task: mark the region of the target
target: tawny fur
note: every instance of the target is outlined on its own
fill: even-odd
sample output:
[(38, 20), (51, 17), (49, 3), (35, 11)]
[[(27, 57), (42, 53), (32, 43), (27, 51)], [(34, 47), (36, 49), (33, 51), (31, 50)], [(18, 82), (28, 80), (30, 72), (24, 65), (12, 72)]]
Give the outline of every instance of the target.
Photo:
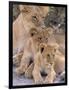
[[(51, 34), (50, 31), (45, 30), (47, 31), (42, 31), (39, 32), (36, 28), (32, 28), (29, 33), (30, 33), (30, 37), (27, 42), (24, 49), (23, 57), (21, 59), (20, 67), (17, 68), (16, 71), (19, 75), (20, 74), (25, 73), (26, 69), (27, 69), (31, 58), (34, 60), (34, 57), (37, 52), (38, 52), (40, 43), (41, 43), (45, 42), (45, 38), (46, 36), (44, 36), (44, 33), (45, 32), (47, 33), (45, 35), (47, 35), (47, 39), (50, 34)], [(46, 42), (46, 43), (47, 43), (48, 42)]]
[[(56, 45), (51, 45), (41, 44), (40, 49), (40, 50), (35, 56), (34, 65), (33, 76), (35, 83), (39, 83), (37, 84), (41, 83), (39, 84), (46, 83), (53, 83), (53, 82), (55, 78), (56, 74), (60, 72), (60, 73), (64, 71), (64, 65), (65, 67), (64, 63), (65, 65), (64, 58), (63, 54), (61, 58), (58, 52), (57, 54), (57, 51), (58, 49)], [(45, 79), (45, 81), (41, 75), (41, 73), (39, 72), (43, 71), (47, 73), (47, 77), (46, 75)], [(41, 48), (44, 48), (42, 52), (41, 53)]]
[[(25, 42), (26, 44), (28, 37), (29, 39), (29, 30), (33, 27), (39, 28), (43, 26), (44, 26), (43, 20), (44, 18), (47, 14), (49, 10), (49, 7), (44, 7), (32, 6), (20, 5), (20, 10), (21, 12), (17, 19), (13, 22), (13, 49), (17, 49), (18, 47), (18, 51), (22, 50), (24, 48)], [(22, 10), (21, 8), (22, 6)]]
[(46, 16), (49, 11), (49, 7), (31, 6), (23, 5), (19, 5), (21, 13), (20, 14), (17, 19), (13, 22), (13, 52), (14, 54), (17, 49), (17, 53), (15, 61), (14, 59), (13, 62), (15, 64), (19, 64), (17, 63), (21, 61), (18, 54), (19, 54), (21, 50), (23, 51), (25, 47), (23, 46), (26, 46), (27, 41), (30, 36), (29, 37), (29, 32), (31, 28), (37, 28), (38, 30), (38, 31), (42, 29), (44, 26), (45, 28), (44, 24), (44, 20), (43, 22), (44, 18), (45, 16), (46, 18)]

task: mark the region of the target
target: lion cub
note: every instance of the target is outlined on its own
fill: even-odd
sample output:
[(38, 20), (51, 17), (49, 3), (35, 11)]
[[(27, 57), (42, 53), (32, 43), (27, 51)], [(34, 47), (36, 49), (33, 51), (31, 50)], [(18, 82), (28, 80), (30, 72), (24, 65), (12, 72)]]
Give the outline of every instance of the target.
[[(30, 32), (30, 36), (29, 39), (28, 39), (24, 49), (23, 57), (22, 55), (20, 66), (16, 69), (16, 73), (19, 74), (25, 73), (26, 72), (27, 73), (28, 70), (27, 70), (32, 63), (34, 59), (34, 56), (38, 50), (38, 47), (41, 42), (43, 42), (42, 35), (42, 33), (41, 32), (37, 32), (39, 31), (35, 28), (31, 28), (29, 34)], [(27, 76), (28, 75), (26, 75), (26, 76)]]
[(58, 46), (54, 44), (52, 45), (40, 44), (39, 50), (40, 51), (36, 53), (38, 54), (35, 55), (34, 65), (33, 74), (32, 72), (34, 80), (36, 84), (49, 83), (53, 83), (54, 79), (55, 79), (56, 73), (58, 73), (64, 71), (64, 64), (65, 64), (64, 60), (64, 56), (61, 57), (61, 54), (60, 56), (58, 52), (57, 54)]

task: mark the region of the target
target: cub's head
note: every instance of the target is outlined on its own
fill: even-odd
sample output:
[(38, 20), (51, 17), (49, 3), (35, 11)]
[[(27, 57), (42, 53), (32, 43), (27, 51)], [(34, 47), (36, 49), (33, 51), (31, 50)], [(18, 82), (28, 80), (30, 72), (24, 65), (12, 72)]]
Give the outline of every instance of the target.
[(39, 43), (46, 43), (47, 44), (50, 37), (53, 33), (53, 29), (51, 28), (43, 29), (39, 30), (35, 28), (31, 28), (29, 31), (30, 35), (34, 41), (37, 41)]
[(30, 32), (30, 37), (32, 38), (34, 42), (40, 43), (44, 42), (43, 35), (43, 31), (39, 31), (41, 30), (37, 31), (39, 30), (35, 28), (31, 28), (29, 34)]
[(39, 49), (43, 57), (46, 58), (47, 62), (49, 62), (51, 64), (54, 62), (56, 53), (58, 49), (58, 45), (57, 44), (53, 44), (47, 45), (45, 43), (41, 43), (43, 44), (40, 44)]

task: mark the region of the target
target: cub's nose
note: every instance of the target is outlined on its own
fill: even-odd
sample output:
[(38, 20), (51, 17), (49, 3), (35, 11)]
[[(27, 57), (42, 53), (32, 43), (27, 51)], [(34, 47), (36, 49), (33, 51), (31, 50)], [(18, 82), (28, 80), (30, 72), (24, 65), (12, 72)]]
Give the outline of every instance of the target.
[(40, 72), (42, 77), (46, 77), (47, 75), (47, 73), (43, 71)]

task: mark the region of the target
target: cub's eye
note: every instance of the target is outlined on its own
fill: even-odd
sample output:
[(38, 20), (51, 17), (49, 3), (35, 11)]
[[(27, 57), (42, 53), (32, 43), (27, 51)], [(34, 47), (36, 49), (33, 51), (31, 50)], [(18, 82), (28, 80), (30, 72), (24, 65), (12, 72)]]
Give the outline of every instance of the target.
[(37, 38), (41, 40), (42, 38), (41, 37)]
[(54, 53), (53, 56), (54, 57), (55, 57)]
[(44, 47), (41, 48), (41, 54), (44, 50)]
[(54, 49), (54, 52), (56, 52), (56, 49)]
[(37, 20), (37, 17), (36, 16), (32, 16), (33, 19), (36, 20)]
[(47, 54), (48, 57), (50, 57), (50, 54)]
[(46, 38), (46, 42), (48, 42), (48, 38)]
[(48, 40), (48, 38), (45, 39)]

